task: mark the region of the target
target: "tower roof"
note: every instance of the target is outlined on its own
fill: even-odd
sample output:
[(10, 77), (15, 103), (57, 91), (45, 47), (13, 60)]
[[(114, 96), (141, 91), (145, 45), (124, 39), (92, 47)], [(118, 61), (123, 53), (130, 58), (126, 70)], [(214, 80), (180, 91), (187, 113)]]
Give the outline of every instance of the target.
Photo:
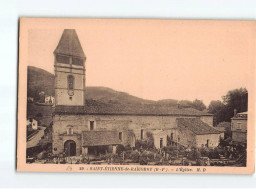
[(54, 54), (61, 54), (75, 56), (85, 58), (85, 54), (84, 53), (81, 45), (77, 35), (75, 29), (64, 29), (63, 33), (57, 47), (54, 52)]

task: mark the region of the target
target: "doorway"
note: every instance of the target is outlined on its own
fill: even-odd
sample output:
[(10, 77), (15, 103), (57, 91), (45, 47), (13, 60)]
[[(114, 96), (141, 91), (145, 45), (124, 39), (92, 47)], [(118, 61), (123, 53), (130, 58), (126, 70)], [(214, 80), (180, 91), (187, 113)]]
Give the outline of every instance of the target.
[(160, 138), (160, 148), (164, 147), (163, 146), (163, 138)]
[(68, 156), (76, 156), (76, 143), (72, 140), (68, 140), (64, 143), (64, 147), (65, 155)]
[(207, 140), (206, 147), (209, 147), (209, 144), (210, 140), (208, 138)]

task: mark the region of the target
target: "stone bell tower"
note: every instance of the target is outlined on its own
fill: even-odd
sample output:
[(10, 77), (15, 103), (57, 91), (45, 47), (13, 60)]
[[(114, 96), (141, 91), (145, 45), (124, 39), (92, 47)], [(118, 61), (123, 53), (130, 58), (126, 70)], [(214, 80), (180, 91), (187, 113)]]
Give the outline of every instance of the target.
[(54, 52), (54, 56), (55, 60), (54, 64), (55, 74), (55, 100), (56, 106), (85, 106), (85, 64), (86, 58), (79, 40), (75, 30), (73, 29), (65, 29), (62, 35), (57, 47)]

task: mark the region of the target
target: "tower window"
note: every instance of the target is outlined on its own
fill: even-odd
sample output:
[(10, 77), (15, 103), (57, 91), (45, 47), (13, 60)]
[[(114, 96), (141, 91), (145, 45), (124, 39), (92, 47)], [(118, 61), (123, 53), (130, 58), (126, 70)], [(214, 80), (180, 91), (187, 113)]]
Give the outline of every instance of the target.
[(68, 75), (67, 79), (68, 81), (68, 88), (69, 90), (73, 90), (74, 88), (74, 76), (72, 75)]
[(73, 57), (72, 60), (72, 64), (75, 65), (81, 65), (82, 67), (83, 63), (83, 59), (79, 58), (77, 58)]
[(69, 57), (66, 56), (56, 55), (56, 59), (57, 63), (69, 64)]
[(90, 130), (94, 130), (94, 121), (90, 121)]
[(67, 133), (67, 135), (72, 135), (73, 134), (73, 130), (70, 126), (70, 128), (68, 128)]

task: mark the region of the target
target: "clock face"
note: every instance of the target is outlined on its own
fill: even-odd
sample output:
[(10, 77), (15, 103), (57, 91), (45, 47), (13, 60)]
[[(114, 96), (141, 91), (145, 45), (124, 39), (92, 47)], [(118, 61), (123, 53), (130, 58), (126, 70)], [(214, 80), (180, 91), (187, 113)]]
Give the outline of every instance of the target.
[(68, 94), (69, 96), (73, 96), (74, 94), (74, 90), (68, 90)]

